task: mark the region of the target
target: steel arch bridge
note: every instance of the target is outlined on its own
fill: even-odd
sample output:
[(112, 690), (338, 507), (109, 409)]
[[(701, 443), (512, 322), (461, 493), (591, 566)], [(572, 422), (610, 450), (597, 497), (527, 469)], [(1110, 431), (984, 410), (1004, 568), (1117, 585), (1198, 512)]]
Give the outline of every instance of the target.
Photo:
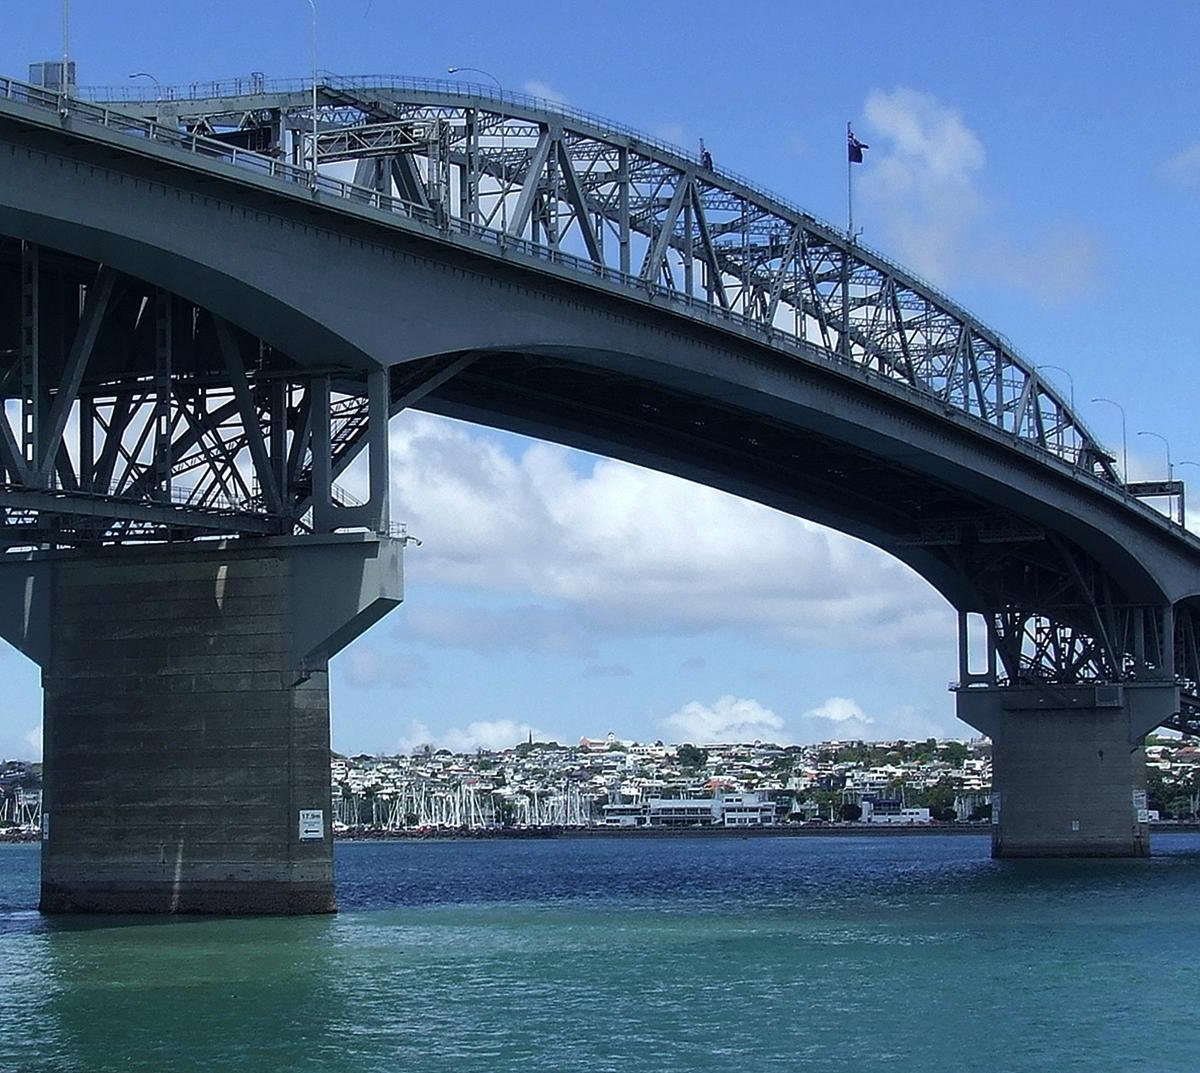
[[(1156, 679), (1178, 682), (1186, 700), (1171, 724), (1192, 728), (1200, 670), (1200, 542), (1131, 495), (1106, 451), (1053, 387), (1004, 338), (909, 272), (751, 181), (621, 126), (543, 101), (454, 82), (325, 76), (312, 113), (310, 84), (251, 79), (136, 95), (98, 90), (72, 96), (0, 79), (0, 155), (9, 177), (0, 196), (0, 385), (8, 420), (0, 422), (0, 539), (8, 546), (80, 546), (216, 534), (261, 535), (387, 525), (386, 417), (413, 406), (558, 440), (690, 476), (856, 534), (910, 563), (957, 606), (987, 619), (989, 670), (965, 680), (1062, 684)], [(369, 502), (350, 502), (333, 482), (364, 447), (372, 460)]]

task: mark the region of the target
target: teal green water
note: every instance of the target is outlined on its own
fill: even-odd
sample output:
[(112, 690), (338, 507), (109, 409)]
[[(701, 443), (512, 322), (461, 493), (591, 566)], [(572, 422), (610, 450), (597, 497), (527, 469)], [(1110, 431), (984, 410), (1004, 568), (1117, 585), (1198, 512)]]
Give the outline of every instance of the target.
[(0, 1069), (98, 1072), (111, 1070), (554, 1071), (653, 1073), (784, 1068), (909, 1071), (1195, 1071), (1200, 1065), (1195, 995), (1200, 938), (1200, 837), (1160, 836), (1149, 862), (992, 863), (984, 837), (932, 837), (506, 841), (338, 845), (339, 916), (317, 919), (46, 921), (35, 913), (38, 847), (0, 846)]

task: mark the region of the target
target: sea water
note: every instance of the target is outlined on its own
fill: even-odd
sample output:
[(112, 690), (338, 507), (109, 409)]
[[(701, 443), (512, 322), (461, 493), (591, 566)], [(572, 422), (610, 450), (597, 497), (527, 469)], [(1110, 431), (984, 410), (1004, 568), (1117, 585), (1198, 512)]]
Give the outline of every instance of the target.
[(1200, 945), (1200, 836), (1158, 835), (1154, 858), (1140, 861), (992, 862), (986, 836), (631, 838), (350, 843), (336, 846), (338, 916), (292, 919), (48, 919), (36, 914), (38, 847), (0, 845), (0, 1069), (63, 1071), (389, 1071), (656, 1073), (775, 1070), (1002, 1071), (1194, 1071), (1200, 1068), (1196, 1000)]

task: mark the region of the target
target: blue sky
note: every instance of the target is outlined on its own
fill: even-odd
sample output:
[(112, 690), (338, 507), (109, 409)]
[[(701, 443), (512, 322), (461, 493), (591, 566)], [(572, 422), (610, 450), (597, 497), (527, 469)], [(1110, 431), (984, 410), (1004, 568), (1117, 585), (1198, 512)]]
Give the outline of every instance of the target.
[[(1126, 404), (1132, 476), (1164, 476), (1163, 445), (1138, 429), (1168, 436), (1175, 461), (1200, 459), (1192, 399), (1195, 390), (1194, 285), (1182, 254), (1200, 229), (1200, 7), (1189, 3), (1136, 4), (816, 3), (401, 4), (392, 0), (319, 0), (319, 67), (338, 73), (389, 73), (441, 77), (449, 65), (484, 67), (507, 88), (558, 98), (693, 149), (701, 136), (722, 164), (835, 222), (845, 221), (845, 121), (872, 147), (856, 177), (856, 219), (867, 243), (925, 276), (1006, 335), (1031, 360), (1068, 369), (1082, 415), (1115, 451), (1121, 449), (1118, 411), (1087, 401), (1101, 395)], [(526, 729), (565, 741), (609, 731), (637, 739), (700, 740), (737, 736), (803, 741), (827, 737), (965, 734), (945, 685), (956, 673), (952, 615), (921, 581), (873, 550), (777, 513), (643, 470), (415, 414), (394, 423), (395, 511), (426, 542), (407, 556), (407, 603), (334, 662), (334, 747), (385, 752), (427, 742), (462, 747), (512, 744)], [(310, 63), (310, 9), (306, 0), (171, 2), (72, 0), (72, 50), (82, 85), (124, 85), (131, 71), (148, 71), (165, 84), (241, 75), (306, 76)], [(6, 649), (0, 663), (8, 688), (0, 717), (0, 756), (35, 754), (40, 704), (36, 669)], [(60, 54), (59, 2), (6, 9), (0, 71), (23, 78), (28, 63)], [(1047, 370), (1065, 392), (1068, 376)]]

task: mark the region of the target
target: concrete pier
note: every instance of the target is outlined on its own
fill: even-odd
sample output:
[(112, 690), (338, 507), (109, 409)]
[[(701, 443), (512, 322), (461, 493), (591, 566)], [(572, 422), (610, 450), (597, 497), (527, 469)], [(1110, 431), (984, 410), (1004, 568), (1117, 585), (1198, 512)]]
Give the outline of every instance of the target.
[[(334, 911), (330, 802), (328, 658), (400, 602), (400, 542), (355, 536), (304, 541), (238, 541), (38, 556), (0, 571), (0, 620), (10, 627), (8, 636), (43, 666), (45, 770), (41, 901), (42, 912), (280, 914)], [(24, 593), (24, 628), (14, 628)]]
[(1146, 733), (1163, 720), (1179, 691), (1169, 684), (1058, 687), (974, 688), (957, 692), (958, 716), (993, 740), (992, 854), (999, 858), (1058, 857), (1132, 857), (1149, 855), (1150, 842), (1146, 798), (1145, 758), (1141, 745)]

